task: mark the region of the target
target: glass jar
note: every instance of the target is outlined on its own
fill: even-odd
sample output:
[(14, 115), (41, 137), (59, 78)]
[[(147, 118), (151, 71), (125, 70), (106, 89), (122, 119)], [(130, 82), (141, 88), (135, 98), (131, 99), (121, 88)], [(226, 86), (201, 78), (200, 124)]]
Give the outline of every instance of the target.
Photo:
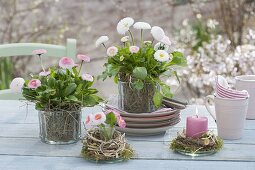
[(118, 102), (119, 108), (127, 112), (132, 113), (146, 113), (155, 111), (155, 107), (153, 103), (153, 98), (155, 90), (153, 89), (155, 89), (151, 83), (146, 83), (144, 84), (144, 88), (140, 90), (137, 90), (131, 87), (131, 84), (128, 82), (123, 82), (119, 81), (118, 85), (119, 91), (119, 98)]
[(40, 137), (42, 142), (49, 144), (68, 144), (75, 143), (80, 139), (81, 135), (81, 109), (80, 109), (76, 111), (65, 111), (67, 110), (59, 111), (49, 111), (51, 112), (43, 111), (39, 111), (39, 117)]

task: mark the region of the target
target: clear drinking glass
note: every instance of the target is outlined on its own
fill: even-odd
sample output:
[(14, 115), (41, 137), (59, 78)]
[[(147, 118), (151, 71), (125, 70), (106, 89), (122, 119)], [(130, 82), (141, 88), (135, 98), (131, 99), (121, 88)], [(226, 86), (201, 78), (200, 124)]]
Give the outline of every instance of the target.
[(42, 142), (49, 144), (68, 144), (75, 143), (80, 139), (81, 135), (81, 110), (73, 111), (68, 111), (65, 110), (61, 111), (55, 111), (51, 112), (43, 111), (39, 111), (39, 117), (40, 137)]
[(146, 113), (155, 111), (155, 108), (153, 102), (154, 88), (152, 84), (150, 83), (146, 83), (144, 84), (144, 88), (141, 90), (137, 90), (131, 87), (131, 84), (128, 82), (123, 82), (119, 81), (119, 100), (118, 102), (119, 108), (127, 112), (132, 113)]

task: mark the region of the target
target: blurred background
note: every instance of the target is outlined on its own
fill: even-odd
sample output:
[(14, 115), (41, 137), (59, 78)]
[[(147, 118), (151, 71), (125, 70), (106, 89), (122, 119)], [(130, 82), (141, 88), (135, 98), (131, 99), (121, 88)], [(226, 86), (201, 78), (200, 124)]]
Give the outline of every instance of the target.
[[(38, 0), (0, 0), (0, 44), (26, 42), (36, 42), (54, 44), (65, 45), (67, 38), (73, 38), (77, 39), (77, 45), (78, 53), (86, 54), (92, 58), (91, 63), (84, 65), (83, 71), (98, 76), (104, 70), (103, 65), (106, 60), (105, 48), (95, 48), (95, 42), (98, 37), (102, 35), (107, 35), (111, 39), (106, 45), (119, 44), (121, 36), (116, 32), (116, 26), (119, 20), (130, 15), (136, 21), (144, 21), (149, 23), (153, 26), (159, 26), (163, 28), (173, 43), (173, 48), (183, 51), (188, 61), (188, 67), (177, 71), (181, 79), (181, 85), (172, 77), (166, 80), (175, 94), (175, 98), (193, 103), (202, 103), (204, 95), (213, 94), (214, 79), (216, 75), (220, 74), (226, 76), (230, 84), (234, 83), (234, 76), (244, 74), (255, 74), (255, 0), (138, 0)], [(36, 73), (40, 72), (39, 62), (36, 57), (29, 56), (23, 57), (0, 58), (0, 89), (9, 88), (10, 81), (15, 77), (28, 77), (30, 73)], [(113, 81), (109, 79), (103, 82), (96, 80), (95, 87), (99, 90), (101, 95), (106, 99), (117, 94), (117, 85)], [(58, 59), (54, 58), (48, 58), (43, 60), (44, 64), (48, 67), (58, 64)], [(145, 40), (151, 39), (149, 32), (145, 36)]]

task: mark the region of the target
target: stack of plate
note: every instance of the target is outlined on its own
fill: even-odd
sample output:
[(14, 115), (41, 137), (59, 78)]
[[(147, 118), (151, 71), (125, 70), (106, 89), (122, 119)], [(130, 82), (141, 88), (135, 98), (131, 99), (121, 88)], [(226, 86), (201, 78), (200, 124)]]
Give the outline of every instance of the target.
[(127, 135), (138, 136), (142, 136), (155, 135), (163, 133), (170, 128), (180, 122), (180, 109), (164, 108), (159, 110), (151, 113), (128, 113), (110, 105), (106, 105), (106, 109), (111, 109), (118, 110), (126, 122), (126, 128), (122, 129), (118, 127), (116, 127), (116, 129), (127, 134)]

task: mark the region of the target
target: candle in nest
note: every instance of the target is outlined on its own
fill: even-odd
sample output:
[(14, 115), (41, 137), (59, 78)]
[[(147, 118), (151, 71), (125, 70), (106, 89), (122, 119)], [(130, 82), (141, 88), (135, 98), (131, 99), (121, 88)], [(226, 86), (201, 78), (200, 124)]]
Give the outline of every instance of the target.
[(193, 115), (195, 116), (191, 116), (187, 117), (186, 122), (186, 137), (198, 137), (202, 134), (206, 132), (207, 132), (208, 128), (208, 121), (207, 117), (201, 117), (197, 115)]

